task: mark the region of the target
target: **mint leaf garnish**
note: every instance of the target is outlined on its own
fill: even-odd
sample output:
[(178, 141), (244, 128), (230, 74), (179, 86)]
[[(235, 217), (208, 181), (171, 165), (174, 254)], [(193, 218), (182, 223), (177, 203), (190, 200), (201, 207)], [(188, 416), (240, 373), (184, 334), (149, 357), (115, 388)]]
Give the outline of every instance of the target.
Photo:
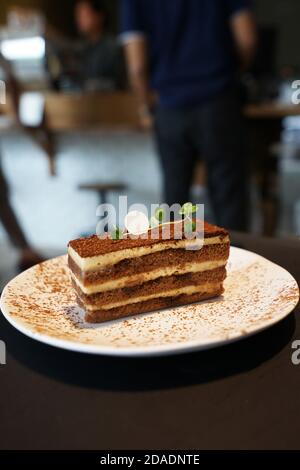
[(121, 240), (123, 238), (124, 232), (119, 227), (115, 227), (111, 234), (111, 238), (114, 240)]
[(194, 220), (186, 219), (184, 222), (184, 232), (188, 234), (191, 234), (195, 232), (196, 230), (196, 221)]
[(198, 209), (197, 206), (198, 205), (193, 205), (193, 204), (189, 202), (189, 203), (184, 204), (181, 209), (179, 213), (184, 216), (188, 217), (196, 213)]
[(165, 218), (165, 211), (161, 208), (157, 208), (155, 212), (155, 216), (154, 216), (157, 221), (161, 224), (162, 224)]

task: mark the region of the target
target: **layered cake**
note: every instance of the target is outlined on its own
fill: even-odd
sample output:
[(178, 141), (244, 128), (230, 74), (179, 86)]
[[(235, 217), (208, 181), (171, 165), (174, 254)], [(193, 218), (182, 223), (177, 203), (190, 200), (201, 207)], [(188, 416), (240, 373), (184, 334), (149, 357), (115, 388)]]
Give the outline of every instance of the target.
[[(195, 241), (183, 235), (180, 240), (175, 237), (174, 227), (178, 228), (178, 223), (171, 223), (149, 231), (146, 237), (128, 237), (118, 240), (114, 240), (108, 237), (104, 239), (95, 236), (70, 242), (68, 250), (68, 262), (79, 305), (86, 311), (86, 320), (94, 324), (160, 309), (188, 304), (219, 296), (223, 293), (223, 282), (226, 276), (226, 266), (229, 255), (230, 242), (228, 231), (204, 222), (204, 242), (202, 236), (200, 249), (195, 249)], [(170, 234), (168, 238), (165, 237), (165, 229)]]

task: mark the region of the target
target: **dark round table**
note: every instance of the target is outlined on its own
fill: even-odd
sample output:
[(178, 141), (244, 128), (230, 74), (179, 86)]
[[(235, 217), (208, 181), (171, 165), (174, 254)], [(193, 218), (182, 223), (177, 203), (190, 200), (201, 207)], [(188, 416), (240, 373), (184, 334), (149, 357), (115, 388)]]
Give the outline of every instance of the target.
[[(299, 306), (293, 314), (271, 329), (237, 343), (214, 350), (185, 355), (151, 359), (124, 359), (96, 357), (63, 351), (33, 341), (15, 330), (0, 316), (0, 337), (7, 345), (7, 364), (0, 367), (1, 400), (0, 405), (0, 449), (41, 449), (98, 450), (135, 449), (171, 450), (182, 449), (300, 449), (300, 367), (292, 364), (292, 342), (300, 339)], [(300, 242), (265, 239), (245, 235), (233, 234), (234, 244), (261, 254), (289, 270), (300, 283)]]

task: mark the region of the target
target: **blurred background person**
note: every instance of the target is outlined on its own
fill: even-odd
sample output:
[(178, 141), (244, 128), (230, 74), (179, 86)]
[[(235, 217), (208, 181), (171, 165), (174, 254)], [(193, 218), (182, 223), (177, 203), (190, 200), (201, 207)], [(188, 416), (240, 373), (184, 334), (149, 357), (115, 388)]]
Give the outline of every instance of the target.
[(108, 14), (104, 0), (79, 0), (75, 7), (75, 20), (78, 31), (84, 40), (81, 50), (80, 59), (80, 76), (86, 88), (91, 89), (113, 89), (120, 87), (121, 77), (121, 68), (122, 60), (121, 51), (117, 40), (107, 33)]
[(116, 38), (108, 32), (109, 16), (106, 0), (79, 0), (74, 2), (74, 18), (75, 28), (79, 38), (68, 38), (48, 23), (46, 28), (47, 50), (47, 64), (53, 87), (59, 90), (108, 91), (123, 88), (126, 82), (124, 60), (121, 47)]
[[(255, 22), (250, 0), (151, 0), (122, 0), (122, 41), (125, 47), (131, 83), (139, 99), (141, 124), (148, 129), (154, 126), (164, 176), (164, 200), (170, 205), (176, 203), (183, 204), (188, 201), (198, 155), (204, 159), (207, 167), (208, 188), (216, 221), (219, 225), (236, 230), (246, 230), (248, 209), (248, 180), (243, 138), (243, 124), (237, 84), (238, 72), (248, 68), (255, 54), (257, 39)], [(153, 123), (151, 87), (158, 92), (158, 103)]]
[[(10, 241), (19, 252), (20, 254), (18, 266), (18, 270), (21, 272), (42, 261), (42, 259), (38, 253), (31, 247), (21, 227), (10, 202), (9, 195), (9, 187), (2, 170), (1, 161), (0, 159), (0, 221), (4, 227), (8, 235)], [(0, 54), (0, 66), (6, 79), (7, 89), (10, 93), (16, 119), (18, 120), (19, 98), (19, 87), (17, 82), (14, 77), (10, 66), (1, 53)]]

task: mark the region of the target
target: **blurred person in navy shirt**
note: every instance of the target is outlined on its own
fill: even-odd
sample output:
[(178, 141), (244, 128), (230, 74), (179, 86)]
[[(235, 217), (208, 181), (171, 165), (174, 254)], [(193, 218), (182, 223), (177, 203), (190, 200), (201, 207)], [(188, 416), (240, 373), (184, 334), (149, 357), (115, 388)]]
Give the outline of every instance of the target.
[[(198, 155), (202, 156), (206, 163), (210, 196), (217, 223), (229, 229), (245, 230), (247, 226), (248, 198), (246, 161), (243, 138), (243, 123), (237, 83), (239, 72), (247, 70), (254, 57), (257, 40), (256, 27), (250, 0), (122, 0), (122, 23), (121, 40), (125, 47), (130, 79), (139, 100), (141, 125), (146, 129), (154, 127), (164, 176), (164, 201), (170, 205), (177, 203), (183, 204), (188, 201)], [(157, 90), (158, 102), (154, 114), (152, 108), (152, 89)]]

